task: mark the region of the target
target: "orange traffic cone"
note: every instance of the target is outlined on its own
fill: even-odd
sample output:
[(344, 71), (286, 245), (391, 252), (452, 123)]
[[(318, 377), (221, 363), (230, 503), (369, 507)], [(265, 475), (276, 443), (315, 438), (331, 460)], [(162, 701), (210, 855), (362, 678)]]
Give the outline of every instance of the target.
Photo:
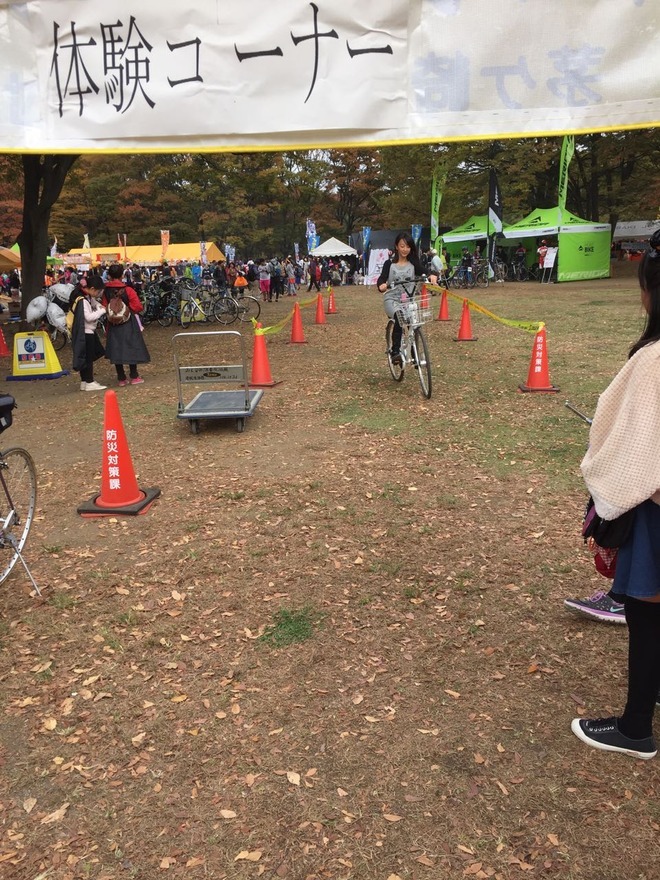
[(420, 300), (420, 307), (423, 309), (429, 309), (429, 297), (427, 288), (425, 284), (423, 284), (421, 289)]
[(301, 314), (299, 304), (296, 302), (294, 306), (291, 331), (290, 343), (306, 343), (304, 336)]
[(82, 517), (91, 518), (113, 515), (134, 515), (146, 513), (153, 502), (161, 493), (159, 487), (141, 490), (138, 486), (119, 410), (116, 393), (111, 390), (105, 392), (104, 409), (102, 476), (101, 493), (78, 507), (77, 511)]
[(328, 303), (327, 307), (326, 314), (336, 314), (337, 310), (334, 297), (334, 292), (331, 286), (329, 289)]
[(8, 347), (3, 333), (2, 329), (0, 329), (0, 357), (11, 357), (12, 353)]
[(550, 393), (560, 391), (559, 387), (552, 385), (550, 381), (546, 342), (546, 332), (544, 326), (537, 333), (534, 342), (530, 363), (527, 381), (525, 385), (519, 385), (519, 390), (523, 392), (543, 392)]
[(263, 330), (261, 323), (257, 323), (254, 332), (254, 342), (251, 378), (249, 384), (252, 387), (258, 387), (273, 386), (280, 383), (273, 381), (271, 373)]
[(315, 324), (325, 324), (327, 323), (324, 311), (323, 296), (320, 292), (317, 296), (316, 313), (315, 320)]
[(464, 298), (460, 325), (458, 335), (454, 341), (460, 342), (473, 341), (477, 341), (477, 337), (472, 336), (470, 313), (468, 301)]
[(444, 322), (450, 321), (449, 311), (448, 307), (448, 303), (447, 290), (443, 289), (441, 297), (440, 306), (438, 316), (436, 320)]

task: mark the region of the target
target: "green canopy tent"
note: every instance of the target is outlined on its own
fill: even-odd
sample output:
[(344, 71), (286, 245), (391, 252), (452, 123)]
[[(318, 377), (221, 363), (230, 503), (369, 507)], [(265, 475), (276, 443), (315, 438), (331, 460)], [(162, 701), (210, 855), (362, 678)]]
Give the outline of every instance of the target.
[(606, 277), (610, 276), (611, 225), (591, 222), (580, 218), (558, 207), (534, 210), (520, 221), (504, 228), (503, 233), (506, 239), (541, 238), (553, 236), (558, 239), (557, 281), (562, 282)]
[[(493, 233), (492, 224), (489, 230), (488, 223), (488, 214), (482, 215), (473, 215), (461, 225), (454, 228), (443, 234), (441, 238), (444, 245), (447, 249), (453, 262), (460, 258), (461, 250), (462, 246), (467, 242), (475, 242), (481, 240), (486, 240), (489, 232)], [(485, 247), (483, 250), (485, 256)]]

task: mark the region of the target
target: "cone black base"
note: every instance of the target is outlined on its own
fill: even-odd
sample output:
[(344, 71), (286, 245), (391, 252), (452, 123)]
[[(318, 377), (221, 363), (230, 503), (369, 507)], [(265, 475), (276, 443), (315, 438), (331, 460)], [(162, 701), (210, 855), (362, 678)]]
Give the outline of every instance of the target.
[(551, 386), (542, 388), (538, 388), (532, 387), (522, 384), (518, 385), (518, 390), (524, 393), (558, 393), (560, 390), (560, 388), (556, 386)]
[(145, 489), (141, 489), (145, 497), (130, 505), (112, 507), (112, 508), (97, 506), (96, 501), (100, 496), (100, 492), (91, 499), (78, 506), (77, 513), (83, 517), (92, 518), (121, 515), (126, 516), (132, 516), (146, 513), (156, 498), (160, 496), (161, 492), (160, 488), (156, 487)]

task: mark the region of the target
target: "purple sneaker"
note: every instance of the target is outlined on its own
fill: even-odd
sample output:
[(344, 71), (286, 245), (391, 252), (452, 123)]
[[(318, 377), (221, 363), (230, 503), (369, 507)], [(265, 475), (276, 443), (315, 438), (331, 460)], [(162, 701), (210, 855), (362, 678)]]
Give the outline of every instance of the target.
[(616, 602), (606, 593), (602, 591), (597, 591), (591, 597), (583, 599), (564, 599), (564, 606), (569, 610), (603, 622), (625, 624), (625, 614), (623, 604)]

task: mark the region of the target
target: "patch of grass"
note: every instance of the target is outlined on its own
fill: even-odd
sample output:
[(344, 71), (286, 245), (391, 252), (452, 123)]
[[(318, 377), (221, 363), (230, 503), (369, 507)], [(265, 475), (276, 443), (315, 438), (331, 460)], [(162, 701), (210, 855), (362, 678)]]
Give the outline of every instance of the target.
[(44, 552), (51, 554), (55, 554), (60, 553), (63, 549), (63, 545), (44, 545)]
[(118, 624), (122, 626), (132, 627), (137, 625), (139, 618), (137, 613), (133, 609), (129, 609), (128, 611), (118, 615), (117, 620)]
[(56, 608), (60, 610), (66, 610), (75, 607), (77, 603), (75, 598), (68, 593), (60, 592), (55, 592), (50, 599), (50, 603)]
[(280, 609), (274, 616), (274, 623), (269, 626), (259, 639), (273, 647), (283, 647), (288, 645), (305, 641), (313, 636), (315, 627), (320, 623), (323, 616), (313, 610), (309, 605), (298, 610)]
[(102, 628), (100, 631), (100, 635), (102, 635), (104, 639), (106, 645), (115, 651), (122, 651), (122, 645), (120, 641), (111, 631), (106, 628)]

